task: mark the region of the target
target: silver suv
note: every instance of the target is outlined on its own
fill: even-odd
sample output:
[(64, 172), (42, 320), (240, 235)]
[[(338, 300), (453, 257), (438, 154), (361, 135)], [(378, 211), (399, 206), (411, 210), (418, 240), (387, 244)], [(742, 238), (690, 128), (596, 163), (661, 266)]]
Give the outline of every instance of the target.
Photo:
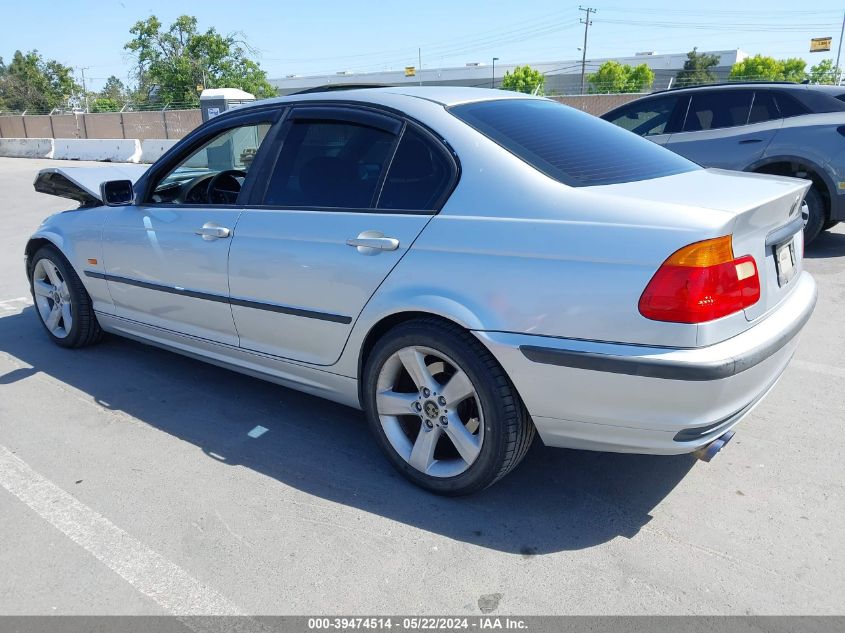
[(845, 219), (845, 87), (776, 83), (731, 83), (673, 90), (653, 94), (605, 113), (602, 118), (676, 152), (704, 166), (799, 177), (811, 180), (813, 184), (806, 197), (809, 215), (805, 229), (805, 242), (809, 243), (822, 231)]

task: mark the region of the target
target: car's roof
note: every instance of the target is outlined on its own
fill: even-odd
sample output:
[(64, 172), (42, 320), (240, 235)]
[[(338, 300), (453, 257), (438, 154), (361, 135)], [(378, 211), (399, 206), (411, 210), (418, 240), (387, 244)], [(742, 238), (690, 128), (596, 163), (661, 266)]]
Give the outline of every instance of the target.
[(397, 96), (406, 98), (427, 100), (447, 107), (465, 103), (491, 100), (514, 99), (533, 99), (540, 98), (517, 92), (494, 89), (441, 86), (401, 86), (399, 87), (378, 87), (343, 90), (329, 90), (296, 94), (258, 101), (238, 108), (252, 107), (277, 103), (278, 104), (310, 100), (360, 101), (377, 104), (388, 101), (393, 104)]
[(679, 93), (730, 89), (734, 88), (739, 89), (745, 89), (752, 88), (757, 90), (768, 89), (806, 91), (808, 90), (825, 92), (833, 95), (842, 93), (845, 89), (837, 86), (810, 84), (802, 84), (790, 82), (720, 82), (722, 83), (709, 84), (677, 88), (654, 92), (653, 94)]

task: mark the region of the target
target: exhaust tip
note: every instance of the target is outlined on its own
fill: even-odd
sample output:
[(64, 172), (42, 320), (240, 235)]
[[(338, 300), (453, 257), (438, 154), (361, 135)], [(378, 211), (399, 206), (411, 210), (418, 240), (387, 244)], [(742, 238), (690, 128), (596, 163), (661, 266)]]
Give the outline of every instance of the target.
[(728, 431), (707, 445), (694, 452), (694, 455), (700, 460), (706, 462), (710, 462), (734, 436), (734, 431)]

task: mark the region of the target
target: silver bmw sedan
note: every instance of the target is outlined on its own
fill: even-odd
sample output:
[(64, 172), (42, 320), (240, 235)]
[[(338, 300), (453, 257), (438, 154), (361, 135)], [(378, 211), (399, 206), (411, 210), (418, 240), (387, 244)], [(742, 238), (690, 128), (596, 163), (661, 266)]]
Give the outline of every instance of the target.
[(126, 336), (364, 410), (374, 437), (394, 466), (411, 481), (434, 492), (453, 495), (479, 491), (504, 476), (522, 460), (537, 434), (547, 446), (655, 454), (697, 453), (707, 460), (729, 440), (737, 423), (771, 390), (786, 367), (816, 302), (816, 282), (803, 270), (802, 204), (810, 182), (791, 178), (707, 169), (600, 119), (545, 99), (493, 90), (425, 87), (369, 89), (302, 95), (264, 101), (219, 115), (187, 136), (150, 168), (136, 166), (46, 169), (35, 179), (36, 190), (71, 198), (80, 206), (44, 220), (26, 246), (26, 270), (44, 330), (60, 346), (76, 348), (96, 343), (105, 332)]

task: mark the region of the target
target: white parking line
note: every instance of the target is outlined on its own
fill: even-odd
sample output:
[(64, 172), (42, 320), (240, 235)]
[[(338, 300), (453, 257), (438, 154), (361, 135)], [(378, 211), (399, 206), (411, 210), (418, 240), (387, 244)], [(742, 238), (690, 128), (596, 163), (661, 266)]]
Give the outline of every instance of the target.
[(25, 308), (32, 305), (32, 299), (29, 297), (18, 297), (20, 298), (9, 299), (0, 301), (0, 316), (4, 316), (11, 313), (16, 313), (20, 312)]
[(200, 582), (178, 566), (144, 545), (126, 532), (39, 474), (5, 447), (0, 444), (0, 485), (18, 498), (35, 512), (133, 586), (172, 614), (180, 616), (217, 615), (242, 615), (241, 610), (222, 595)]

